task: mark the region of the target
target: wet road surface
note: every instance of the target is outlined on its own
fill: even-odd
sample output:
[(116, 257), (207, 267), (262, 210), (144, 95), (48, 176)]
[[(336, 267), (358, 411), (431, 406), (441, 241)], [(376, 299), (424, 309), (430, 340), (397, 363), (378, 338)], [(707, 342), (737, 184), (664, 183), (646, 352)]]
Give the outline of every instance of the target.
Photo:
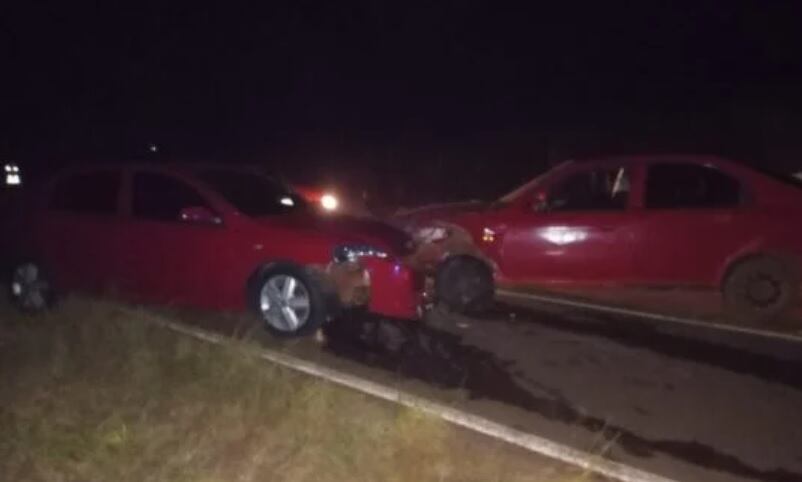
[(310, 339), (279, 342), (258, 330), (251, 332), (260, 342), (312, 360), (426, 396), (579, 449), (596, 452), (641, 469), (683, 481), (754, 481), (779, 482), (802, 481), (802, 346), (796, 342), (717, 333), (691, 327), (670, 327), (653, 322), (533, 303), (511, 305), (500, 301), (492, 312), (472, 318), (435, 311), (422, 323), (355, 316), (328, 326), (323, 344)]

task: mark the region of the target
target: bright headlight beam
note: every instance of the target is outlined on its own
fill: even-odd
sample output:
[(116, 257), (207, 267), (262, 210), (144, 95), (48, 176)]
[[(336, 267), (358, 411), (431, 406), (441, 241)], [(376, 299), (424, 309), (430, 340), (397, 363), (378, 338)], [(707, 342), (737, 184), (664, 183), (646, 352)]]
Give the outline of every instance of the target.
[(332, 211), (337, 209), (339, 202), (337, 198), (333, 194), (325, 193), (320, 199), (320, 203), (323, 208), (328, 211)]

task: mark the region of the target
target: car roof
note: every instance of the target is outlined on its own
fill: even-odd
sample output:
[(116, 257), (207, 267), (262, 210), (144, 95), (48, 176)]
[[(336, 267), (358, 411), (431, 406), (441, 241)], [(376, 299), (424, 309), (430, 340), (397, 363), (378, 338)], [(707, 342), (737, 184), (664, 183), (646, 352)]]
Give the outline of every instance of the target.
[(178, 174), (191, 174), (200, 170), (208, 170), (215, 169), (237, 171), (258, 171), (267, 175), (275, 176), (273, 172), (257, 164), (239, 163), (205, 162), (164, 162), (142, 161), (127, 161), (125, 162), (115, 162), (106, 164), (98, 163), (79, 163), (68, 166), (60, 170), (60, 173), (65, 173), (86, 171), (124, 169), (135, 170), (152, 170), (170, 172)]
[(662, 153), (658, 154), (617, 155), (597, 157), (586, 157), (566, 160), (566, 162), (581, 164), (584, 163), (596, 163), (600, 164), (613, 163), (644, 164), (658, 162), (669, 162), (708, 163), (708, 162), (729, 164), (736, 161), (719, 156), (714, 155)]

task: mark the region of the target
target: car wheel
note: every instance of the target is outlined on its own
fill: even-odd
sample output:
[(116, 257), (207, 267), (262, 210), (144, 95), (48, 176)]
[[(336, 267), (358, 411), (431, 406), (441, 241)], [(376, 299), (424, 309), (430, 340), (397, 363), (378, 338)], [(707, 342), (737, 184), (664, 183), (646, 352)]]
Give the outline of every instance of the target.
[(251, 284), (249, 302), (251, 309), (260, 317), (268, 331), (277, 337), (298, 337), (312, 334), (323, 325), (331, 313), (327, 292), (321, 280), (303, 268), (289, 263), (276, 263), (265, 267), (255, 278)]
[(723, 293), (727, 313), (737, 322), (755, 324), (771, 322), (792, 306), (797, 300), (799, 289), (799, 281), (798, 274), (789, 265), (781, 259), (761, 256), (743, 261), (734, 266), (724, 282)]
[(439, 265), (435, 277), (435, 293), (436, 301), (445, 305), (448, 309), (461, 313), (468, 313), (480, 311), (489, 308), (492, 304), (495, 289), (492, 270), (488, 265), (479, 259), (471, 256), (461, 255), (450, 257)]
[(25, 312), (32, 313), (39, 313), (47, 310), (52, 307), (55, 301), (55, 296), (52, 284), (46, 272), (40, 265), (33, 261), (25, 261), (15, 265), (11, 273), (9, 289), (11, 300), (16, 307)]

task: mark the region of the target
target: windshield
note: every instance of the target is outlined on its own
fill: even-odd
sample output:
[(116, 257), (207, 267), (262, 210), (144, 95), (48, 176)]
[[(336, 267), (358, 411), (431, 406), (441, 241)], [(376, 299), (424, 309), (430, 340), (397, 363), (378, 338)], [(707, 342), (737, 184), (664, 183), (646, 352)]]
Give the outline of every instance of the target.
[(197, 172), (198, 177), (215, 190), (243, 214), (254, 217), (276, 215), (307, 210), (308, 206), (305, 200), (286, 185), (253, 171), (243, 171), (220, 169), (209, 169)]

